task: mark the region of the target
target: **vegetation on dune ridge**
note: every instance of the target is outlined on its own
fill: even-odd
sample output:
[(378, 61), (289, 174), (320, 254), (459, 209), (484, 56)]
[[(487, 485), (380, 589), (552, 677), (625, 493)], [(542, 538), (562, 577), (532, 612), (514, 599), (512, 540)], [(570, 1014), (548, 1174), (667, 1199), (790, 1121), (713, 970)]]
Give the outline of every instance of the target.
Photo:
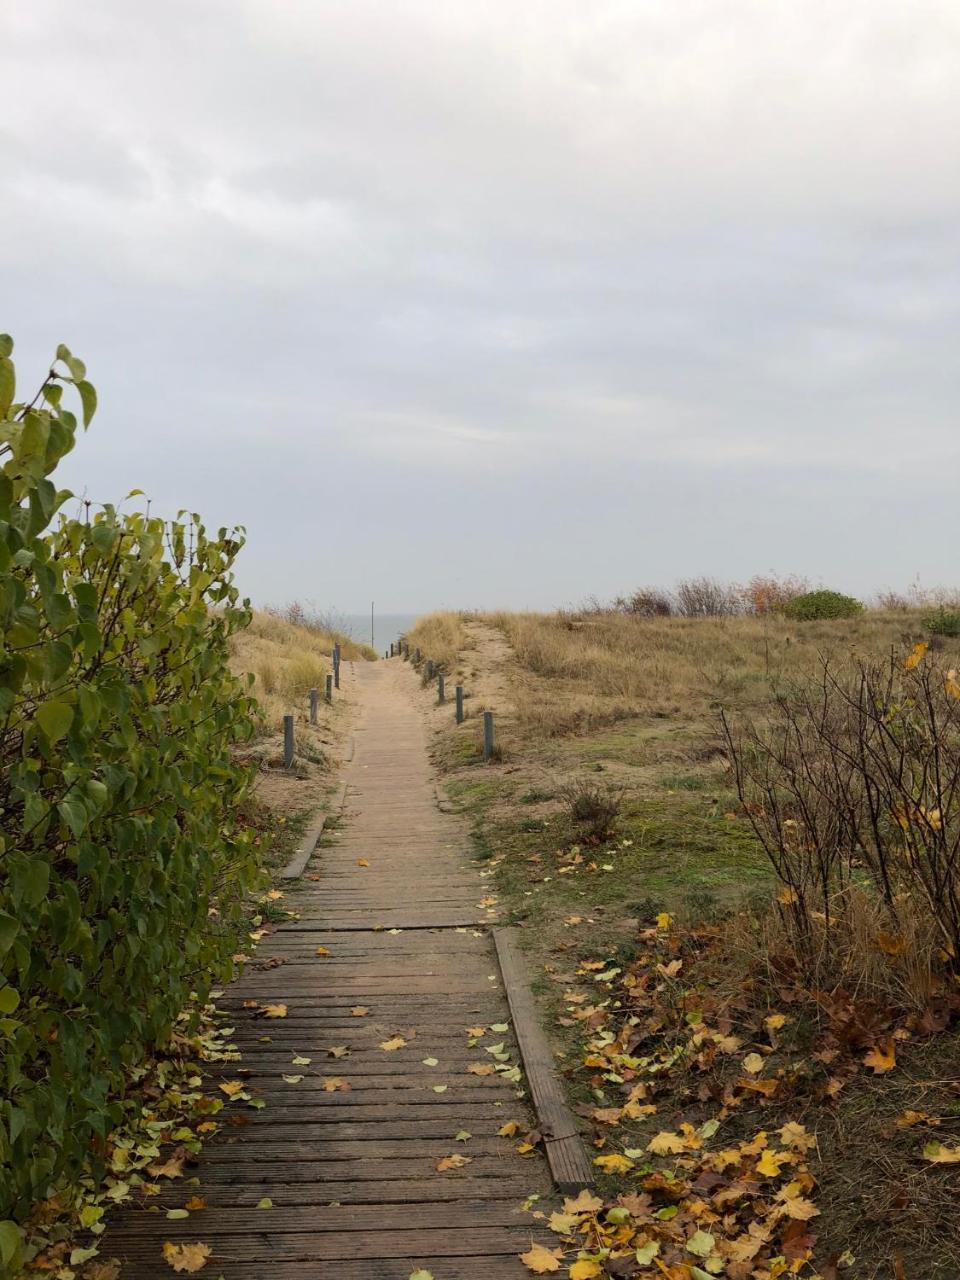
[[(574, 1103), (592, 1140), (601, 1193), (568, 1203), (550, 1222), (558, 1234), (554, 1258), (524, 1257), (530, 1267), (586, 1277), (711, 1276), (756, 1280), (785, 1275), (941, 1280), (960, 1274), (960, 1235), (948, 1206), (957, 1189), (959, 1089), (952, 1066), (960, 1039), (958, 965), (960, 710), (960, 642), (926, 628), (924, 607), (860, 611), (848, 618), (790, 619), (782, 610), (690, 617), (617, 609), (460, 617), (461, 650), (449, 672), (474, 694), (463, 726), (435, 708), (436, 752), (449, 794), (473, 819), (477, 855), (497, 888), (501, 917), (520, 925)], [(504, 765), (478, 769), (476, 703), (493, 707)]]

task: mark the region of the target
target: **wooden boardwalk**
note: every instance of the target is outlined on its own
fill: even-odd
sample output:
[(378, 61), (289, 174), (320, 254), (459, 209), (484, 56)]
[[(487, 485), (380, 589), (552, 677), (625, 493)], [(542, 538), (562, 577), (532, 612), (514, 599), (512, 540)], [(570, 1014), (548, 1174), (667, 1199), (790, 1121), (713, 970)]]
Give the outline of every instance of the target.
[[(129, 1209), (114, 1218), (103, 1243), (103, 1256), (123, 1259), (125, 1277), (168, 1277), (173, 1273), (161, 1256), (163, 1242), (204, 1243), (214, 1250), (201, 1274), (230, 1280), (405, 1280), (417, 1268), (427, 1268), (439, 1280), (497, 1280), (530, 1275), (516, 1256), (534, 1240), (556, 1242), (520, 1205), (532, 1193), (546, 1209), (552, 1188), (542, 1157), (518, 1155), (516, 1140), (496, 1135), (509, 1120), (534, 1125), (515, 1083), (490, 1067), (519, 1061), (512, 1030), (474, 1032), (509, 1022), (491, 934), (490, 891), (466, 858), (467, 834), (459, 818), (439, 811), (410, 669), (395, 662), (356, 667), (359, 707), (354, 756), (346, 771), (346, 816), (333, 847), (318, 848), (301, 883), (287, 891), (286, 903), (302, 914), (262, 941), (256, 962), (274, 957), (284, 962), (274, 969), (250, 968), (219, 1003), (233, 1012), (242, 1062), (222, 1064), (224, 1079), (240, 1079), (267, 1107), (230, 1106), (222, 1132), (207, 1144), (194, 1187), (173, 1181), (159, 1201), (160, 1213)], [(203, 1195), (208, 1205), (185, 1220), (166, 1220), (165, 1209), (184, 1205), (191, 1195)], [(286, 1004), (287, 1017), (266, 1020), (244, 1004)], [(435, 1166), (449, 1155), (470, 1161), (443, 1173)], [(502, 1044), (510, 1060), (499, 1060), (485, 1049)], [(265, 1196), (274, 1207), (256, 1208)]]

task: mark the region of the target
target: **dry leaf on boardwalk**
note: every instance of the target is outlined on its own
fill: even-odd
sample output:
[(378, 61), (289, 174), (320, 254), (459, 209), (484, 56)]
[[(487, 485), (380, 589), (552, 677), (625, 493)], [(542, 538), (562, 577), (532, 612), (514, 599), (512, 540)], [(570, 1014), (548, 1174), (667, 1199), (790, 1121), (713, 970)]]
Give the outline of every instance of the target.
[(550, 1250), (539, 1244), (534, 1244), (528, 1252), (519, 1255), (521, 1260), (529, 1270), (537, 1274), (554, 1272), (560, 1270), (560, 1261), (563, 1255), (560, 1249)]
[(212, 1252), (212, 1247), (199, 1242), (191, 1244), (175, 1244), (171, 1242), (165, 1242), (162, 1247), (162, 1255), (164, 1259), (175, 1272), (194, 1273), (200, 1271), (205, 1265)]
[(437, 1171), (441, 1173), (460, 1168), (471, 1162), (473, 1158), (458, 1154), (454, 1154), (440, 1159), (436, 1165)]
[(405, 1047), (407, 1041), (401, 1036), (398, 1035), (379, 1043), (379, 1048), (387, 1052), (395, 1051)]

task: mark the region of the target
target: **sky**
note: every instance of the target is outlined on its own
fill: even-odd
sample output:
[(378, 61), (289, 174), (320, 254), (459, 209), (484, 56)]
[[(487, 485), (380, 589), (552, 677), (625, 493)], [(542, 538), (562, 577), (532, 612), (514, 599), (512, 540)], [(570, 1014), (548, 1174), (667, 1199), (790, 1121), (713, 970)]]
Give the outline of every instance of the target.
[(0, 326), (13, 336), (20, 385), (34, 387), (61, 340), (85, 360), (101, 401), (96, 420), (57, 474), (61, 484), (105, 502), (142, 487), (156, 511), (199, 510), (210, 524), (247, 527), (237, 582), (259, 605), (301, 599), (347, 613), (459, 607), (550, 608), (701, 573), (739, 581), (772, 570), (860, 594), (911, 583), (956, 584), (960, 445), (960, 5), (948, 0), (326, 0), (6, 0), (0, 7)]

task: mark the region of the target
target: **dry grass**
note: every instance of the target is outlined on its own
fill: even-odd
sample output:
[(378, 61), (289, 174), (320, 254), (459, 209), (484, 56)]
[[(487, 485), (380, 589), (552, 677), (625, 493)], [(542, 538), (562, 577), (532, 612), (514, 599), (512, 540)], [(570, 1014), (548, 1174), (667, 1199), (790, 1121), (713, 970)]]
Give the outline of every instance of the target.
[(412, 651), (419, 648), (425, 658), (429, 658), (446, 673), (450, 675), (456, 666), (460, 652), (468, 643), (462, 615), (452, 612), (437, 612), (420, 618), (406, 637)]
[(254, 677), (253, 692), (260, 704), (264, 729), (269, 732), (280, 728), (284, 715), (294, 711), (304, 712), (311, 689), (317, 687), (322, 693), (326, 675), (332, 668), (333, 645), (339, 641), (344, 662), (362, 659), (373, 653), (368, 648), (337, 634), (295, 624), (267, 612), (257, 611), (248, 629), (234, 637), (231, 656), (231, 669), (238, 674), (251, 673)]
[[(752, 711), (762, 710), (777, 684), (815, 671), (820, 654), (840, 658), (856, 654), (882, 655), (892, 648), (905, 649), (924, 636), (920, 613), (867, 613), (855, 619), (817, 622), (792, 622), (777, 616), (724, 618), (641, 618), (613, 613), (594, 615), (496, 613), (481, 619), (504, 633), (521, 667), (538, 679), (514, 690), (518, 721), (533, 733), (552, 735), (588, 730), (636, 715), (656, 715), (695, 721), (712, 718), (717, 705)], [(959, 652), (957, 642), (946, 642)]]

